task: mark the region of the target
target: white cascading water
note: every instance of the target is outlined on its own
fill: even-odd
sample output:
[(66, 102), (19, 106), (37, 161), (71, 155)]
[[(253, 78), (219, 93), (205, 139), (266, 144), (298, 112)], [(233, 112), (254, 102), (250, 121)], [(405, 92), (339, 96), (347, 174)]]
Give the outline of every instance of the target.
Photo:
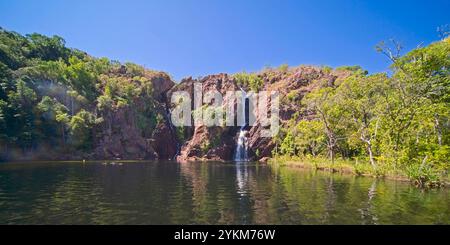
[(247, 151), (247, 139), (245, 135), (246, 135), (247, 131), (245, 131), (242, 127), (239, 133), (238, 140), (236, 147), (235, 155), (234, 160), (237, 161), (246, 161), (248, 160)]
[(245, 112), (245, 104), (247, 96), (246, 97), (246, 92), (241, 88), (242, 94), (243, 92), (242, 101), (242, 110), (244, 121), (244, 125), (241, 126), (236, 146), (234, 160), (238, 162), (247, 161), (248, 161), (247, 144), (247, 136), (246, 138), (247, 131), (245, 130), (245, 126), (246, 122), (245, 117), (246, 113)]

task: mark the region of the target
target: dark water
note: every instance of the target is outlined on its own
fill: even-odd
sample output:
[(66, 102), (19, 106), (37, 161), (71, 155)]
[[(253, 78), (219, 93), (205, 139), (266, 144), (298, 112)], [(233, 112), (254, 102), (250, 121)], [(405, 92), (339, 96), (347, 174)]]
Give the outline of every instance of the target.
[(371, 178), (348, 176), (283, 167), (279, 168), (248, 163), (237, 164), (209, 163), (197, 163), (179, 164), (172, 162), (149, 162), (145, 163), (127, 163), (112, 165), (104, 165), (100, 163), (0, 163), (0, 224), (255, 224), (450, 224), (450, 202), (447, 189), (423, 191), (401, 182), (377, 180)]

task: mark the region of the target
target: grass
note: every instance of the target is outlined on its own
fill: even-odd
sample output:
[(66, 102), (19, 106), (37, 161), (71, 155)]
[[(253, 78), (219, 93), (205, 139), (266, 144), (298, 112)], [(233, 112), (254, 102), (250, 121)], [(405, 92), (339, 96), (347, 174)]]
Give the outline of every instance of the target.
[(277, 156), (269, 159), (269, 164), (284, 166), (298, 167), (331, 172), (349, 174), (379, 178), (385, 178), (411, 182), (420, 187), (430, 188), (435, 187), (441, 187), (448, 184), (448, 174), (444, 176), (439, 175), (435, 172), (425, 168), (421, 169), (413, 165), (403, 170), (387, 164), (379, 165), (375, 168), (371, 166), (368, 162), (359, 160), (335, 159), (334, 163), (329, 159), (321, 157), (308, 157), (286, 156)]

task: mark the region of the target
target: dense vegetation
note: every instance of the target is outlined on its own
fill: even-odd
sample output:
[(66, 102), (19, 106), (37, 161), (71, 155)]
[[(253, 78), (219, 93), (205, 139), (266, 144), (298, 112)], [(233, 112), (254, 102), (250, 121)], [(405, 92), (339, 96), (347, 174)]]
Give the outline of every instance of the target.
[[(274, 153), (279, 156), (286, 156), (313, 159), (329, 157), (331, 166), (337, 158), (359, 163), (353, 166), (356, 170), (365, 168), (377, 175), (385, 175), (391, 172), (402, 173), (421, 184), (438, 184), (442, 177), (447, 175), (450, 165), (450, 56), (450, 37), (427, 46), (415, 49), (403, 56), (399, 55), (400, 46), (394, 42), (392, 47), (383, 43), (377, 46), (377, 50), (392, 60), (392, 72), (390, 76), (384, 73), (369, 74), (358, 67), (349, 67), (339, 68), (353, 71), (352, 75), (332, 85), (320, 86), (309, 94), (300, 102), (303, 109), (289, 121), (289, 126), (282, 131), (277, 140), (278, 145)], [(306, 119), (300, 115), (314, 114), (314, 119)], [(370, 168), (364, 167), (364, 162), (370, 164)]]
[[(358, 66), (336, 68), (334, 71), (345, 71), (352, 75), (332, 83), (323, 81), (303, 98), (295, 89), (286, 95), (282, 103), (297, 103), (299, 109), (275, 139), (276, 145), (273, 154), (277, 157), (308, 159), (309, 162), (324, 162), (327, 157), (331, 166), (343, 161), (350, 164), (354, 171), (360, 173), (370, 172), (375, 175), (402, 174), (417, 181), (421, 185), (426, 183), (437, 184), (448, 175), (450, 154), (450, 37), (425, 47), (417, 48), (403, 56), (399, 55), (399, 45), (394, 42), (394, 50), (382, 43), (376, 48), (392, 61), (391, 73), (369, 74)], [(99, 142), (106, 144), (115, 140), (111, 135), (118, 130), (116, 126), (119, 117), (132, 118), (121, 125), (133, 124), (142, 138), (149, 140), (158, 124), (165, 119), (165, 107), (160, 105), (165, 99), (156, 94), (152, 79), (155, 74), (170, 81), (167, 74), (148, 70), (131, 63), (123, 64), (103, 58), (94, 58), (81, 51), (65, 47), (64, 40), (57, 36), (49, 37), (38, 34), (24, 35), (0, 29), (0, 159), (6, 159), (13, 154), (23, 155), (48, 149), (52, 152), (76, 154), (88, 152)], [(273, 72), (233, 74), (236, 84), (248, 90), (259, 91), (273, 80), (271, 74), (289, 73), (289, 66), (282, 65)], [(202, 151), (206, 151), (219, 140), (203, 141)], [(323, 72), (333, 72), (332, 68), (322, 67)]]
[[(35, 151), (43, 147), (51, 148), (53, 152), (64, 152), (85, 151), (91, 148), (93, 142), (98, 135), (105, 132), (110, 134), (112, 129), (112, 111), (127, 107), (134, 111), (137, 123), (142, 126), (143, 134), (150, 134), (157, 123), (159, 115), (153, 108), (154, 97), (152, 93), (153, 89), (149, 78), (153, 72), (131, 63), (122, 64), (103, 58), (94, 58), (79, 50), (67, 48), (63, 39), (57, 36), (49, 37), (38, 34), (34, 34), (23, 36), (14, 32), (10, 32), (0, 28), (0, 158), (5, 158), (16, 151), (23, 154)], [(135, 107), (136, 103), (145, 99), (141, 106)], [(93, 132), (97, 129), (97, 135)]]

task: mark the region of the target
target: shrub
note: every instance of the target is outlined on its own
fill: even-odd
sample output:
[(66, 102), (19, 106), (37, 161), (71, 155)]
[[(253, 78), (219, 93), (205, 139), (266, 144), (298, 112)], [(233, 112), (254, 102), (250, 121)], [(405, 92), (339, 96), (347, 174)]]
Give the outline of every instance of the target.
[(253, 73), (249, 73), (241, 72), (243, 73), (238, 73), (233, 76), (239, 86), (246, 87), (247, 87), (256, 92), (258, 92), (262, 87), (264, 82), (257, 74)]

